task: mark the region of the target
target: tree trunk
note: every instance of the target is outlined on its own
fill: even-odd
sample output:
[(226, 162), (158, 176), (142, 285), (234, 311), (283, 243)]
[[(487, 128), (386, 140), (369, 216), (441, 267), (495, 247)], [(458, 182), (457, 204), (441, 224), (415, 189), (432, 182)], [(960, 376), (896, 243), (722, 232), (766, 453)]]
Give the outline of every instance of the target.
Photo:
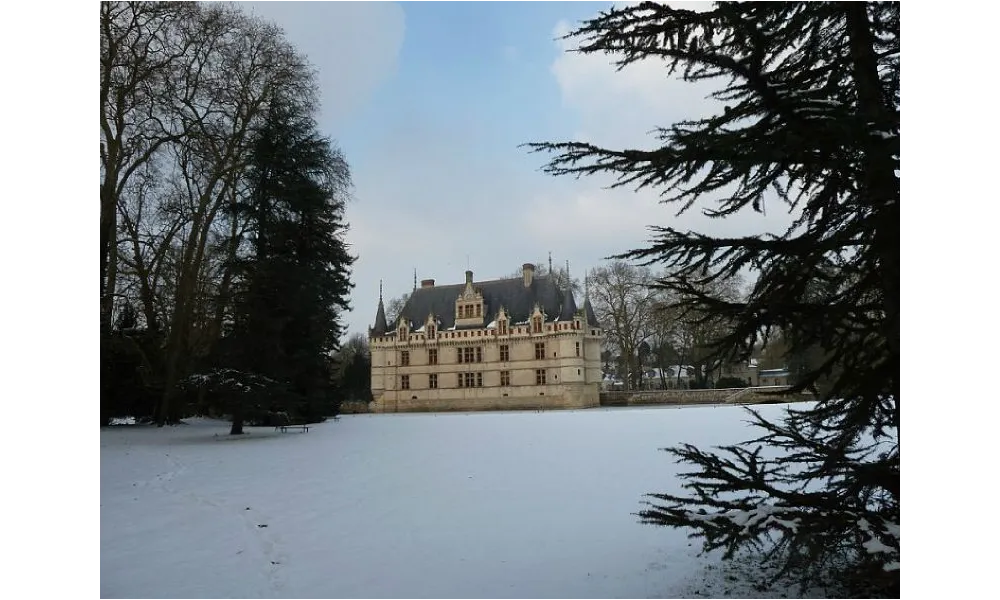
[(156, 415), (157, 424), (162, 427), (176, 411), (173, 407), (176, 394), (175, 388), (182, 369), (181, 363), (185, 355), (188, 344), (190, 321), (190, 310), (188, 299), (191, 293), (189, 288), (193, 287), (193, 276), (189, 274), (190, 267), (189, 252), (185, 251), (185, 257), (179, 273), (173, 313), (166, 341), (164, 369), (165, 373), (164, 390)]
[[(176, 421), (180, 415), (180, 407), (176, 405), (176, 385), (182, 373), (186, 371), (190, 353), (191, 328), (194, 322), (194, 306), (199, 275), (203, 262), (210, 227), (219, 205), (208, 208), (210, 199), (206, 194), (199, 199), (203, 212), (193, 222), (182, 257), (175, 297), (174, 312), (166, 345), (165, 386), (157, 423), (162, 426), (164, 420)], [(219, 178), (217, 176), (208, 188), (212, 189)], [(227, 193), (224, 187), (222, 194)]]
[[(866, 149), (864, 183), (876, 209), (877, 233), (873, 243), (880, 256), (880, 275), (885, 307), (884, 334), (897, 375), (892, 383), (897, 413), (895, 421), (898, 428), (900, 331), (899, 252), (899, 186), (894, 170), (895, 166), (889, 141), (873, 132)], [(865, 2), (846, 7), (854, 79), (858, 87), (858, 101), (859, 111), (874, 129), (880, 128), (885, 132), (895, 123), (895, 115), (890, 113), (878, 75), (878, 62), (875, 55), (874, 40)]]
[(118, 269), (117, 232), (117, 220), (112, 220), (112, 230), (109, 234), (109, 244), (106, 267), (106, 280), (104, 284), (104, 295), (101, 299), (101, 311), (107, 317), (105, 322), (113, 327), (113, 311), (117, 280)]
[(238, 398), (234, 403), (232, 413), (232, 422), (230, 435), (240, 435), (244, 433), (243, 428), (244, 415), (243, 402), (241, 398)]

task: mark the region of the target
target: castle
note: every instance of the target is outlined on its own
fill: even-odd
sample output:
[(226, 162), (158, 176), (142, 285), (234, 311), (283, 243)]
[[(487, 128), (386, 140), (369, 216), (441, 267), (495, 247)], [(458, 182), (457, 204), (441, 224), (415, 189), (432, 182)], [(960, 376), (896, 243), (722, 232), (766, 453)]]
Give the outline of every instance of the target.
[(601, 379), (600, 349), (602, 332), (588, 298), (578, 310), (571, 288), (561, 290), (550, 276), (535, 276), (535, 265), (523, 264), (521, 278), (474, 282), (472, 271), (465, 271), (465, 284), (436, 286), (434, 279), (425, 280), (415, 289), (391, 327), (387, 324), (381, 293), (374, 326), (370, 330), (372, 412), (383, 412), (571, 408), (598, 407)]

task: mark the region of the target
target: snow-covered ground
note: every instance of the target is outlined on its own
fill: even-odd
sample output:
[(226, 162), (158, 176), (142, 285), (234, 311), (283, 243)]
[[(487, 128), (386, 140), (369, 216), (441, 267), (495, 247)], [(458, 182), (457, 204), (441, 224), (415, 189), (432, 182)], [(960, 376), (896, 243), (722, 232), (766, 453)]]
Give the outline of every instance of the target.
[[(266, 428), (248, 428), (249, 435), (229, 437), (227, 423), (197, 418), (175, 427), (124, 426), (101, 431), (101, 597), (248, 598), (290, 597), (413, 598), (627, 598), (755, 595), (745, 582), (733, 580), (716, 557), (698, 557), (699, 542), (688, 540), (684, 531), (638, 524), (636, 515), (646, 492), (678, 491), (677, 466), (661, 447), (687, 441), (705, 446), (740, 441), (754, 435), (745, 425), (746, 413), (737, 407), (595, 409), (579, 411), (378, 415), (349, 415), (313, 427), (309, 433), (278, 433)], [(777, 417), (783, 405), (759, 406), (762, 413)]]

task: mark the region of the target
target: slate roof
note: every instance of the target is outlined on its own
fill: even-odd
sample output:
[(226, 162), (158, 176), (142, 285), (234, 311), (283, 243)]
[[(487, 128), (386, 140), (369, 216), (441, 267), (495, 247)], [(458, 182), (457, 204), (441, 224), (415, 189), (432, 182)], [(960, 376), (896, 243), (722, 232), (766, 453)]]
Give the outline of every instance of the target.
[(786, 368), (778, 368), (776, 369), (766, 369), (758, 371), (758, 376), (763, 377), (775, 377), (790, 376), (790, 371)]
[(565, 291), (559, 316), (559, 321), (571, 321), (578, 310), (574, 300), (571, 287), (567, 287)]
[(374, 327), (372, 328), (371, 335), (375, 335), (380, 336), (385, 334), (388, 328), (387, 327), (386, 319), (383, 302), (381, 296), (380, 296), (376, 318)]
[[(484, 295), (484, 323), (494, 319), (502, 305), (512, 323), (524, 322), (528, 320), (537, 301), (549, 322), (562, 317), (566, 296), (549, 276), (534, 276), (530, 287), (524, 287), (522, 278), (503, 279), (480, 282), (473, 282), (473, 287)], [(430, 312), (434, 314), (441, 329), (451, 329), (455, 323), (455, 302), (464, 290), (465, 284), (457, 284), (418, 288), (412, 292), (399, 317), (408, 319), (411, 328), (421, 326)], [(568, 297), (574, 312), (576, 308), (570, 291)], [(398, 327), (398, 320), (391, 325), (393, 330)]]
[(589, 296), (585, 300), (584, 308), (586, 317), (587, 324), (591, 326), (600, 327), (600, 324), (595, 314), (592, 306), (589, 300)]

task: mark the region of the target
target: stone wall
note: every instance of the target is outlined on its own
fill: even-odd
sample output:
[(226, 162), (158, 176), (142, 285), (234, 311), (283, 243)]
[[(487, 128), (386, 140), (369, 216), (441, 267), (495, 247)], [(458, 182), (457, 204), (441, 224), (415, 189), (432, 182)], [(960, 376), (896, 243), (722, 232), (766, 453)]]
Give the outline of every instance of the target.
[(343, 401), (340, 406), (340, 413), (345, 414), (351, 414), (366, 413), (370, 412), (370, 405), (368, 402), (358, 401)]
[(634, 392), (602, 392), (598, 393), (590, 388), (578, 389), (564, 389), (561, 393), (548, 396), (505, 396), (497, 397), (486, 390), (476, 389), (480, 393), (462, 398), (428, 398), (389, 400), (382, 398), (373, 403), (355, 402), (343, 402), (340, 413), (347, 414), (374, 412), (430, 412), (577, 409), (605, 406), (631, 406), (780, 403), (812, 400), (812, 395), (776, 396), (773, 392), (787, 389), (787, 385), (732, 389), (640, 391)]
[(495, 389), (474, 388), (467, 390), (467, 394), (462, 396), (446, 395), (434, 397), (396, 398), (386, 395), (377, 398), (370, 408), (370, 412), (439, 412), (462, 411), (525, 410), (569, 409), (592, 408), (601, 405), (596, 386), (582, 385), (567, 385), (565, 386), (547, 386), (545, 394), (497, 395)]
[(810, 400), (813, 396), (806, 394), (797, 394), (793, 396), (780, 396), (773, 393), (789, 388), (785, 386), (767, 386), (759, 387), (728, 389), (635, 391), (631, 392), (612, 391), (600, 393), (600, 406), (630, 406), (720, 404), (730, 403), (736, 404), (780, 403)]

